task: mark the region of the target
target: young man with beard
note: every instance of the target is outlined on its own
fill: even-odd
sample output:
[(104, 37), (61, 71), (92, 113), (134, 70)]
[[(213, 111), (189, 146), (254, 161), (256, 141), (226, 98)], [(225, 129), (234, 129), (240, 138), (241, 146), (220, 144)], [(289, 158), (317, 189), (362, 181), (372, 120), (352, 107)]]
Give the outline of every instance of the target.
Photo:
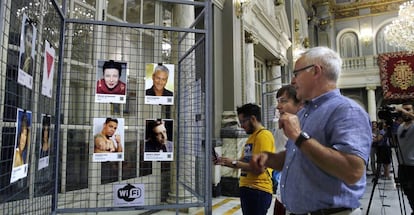
[[(414, 112), (412, 103), (404, 103), (401, 108), (397, 108), (396, 110), (402, 113), (403, 123), (399, 127), (397, 131), (398, 145), (399, 148), (398, 151), (400, 153), (399, 160), (398, 178), (399, 178), (404, 192), (408, 200), (410, 205), (413, 212), (410, 214), (414, 215)], [(401, 165), (405, 165), (403, 169)]]
[(265, 129), (261, 123), (261, 116), (260, 107), (257, 105), (249, 103), (237, 108), (237, 112), (239, 120), (241, 126), (249, 136), (244, 146), (244, 150), (241, 157), (238, 159), (233, 159), (225, 157), (218, 158), (218, 164), (236, 169), (241, 169), (241, 173), (239, 182), (241, 206), (244, 215), (266, 215), (268, 209), (271, 203), (273, 190), (273, 184), (271, 178), (271, 170), (267, 169), (259, 174), (251, 173), (249, 163), (253, 155), (258, 154), (263, 151), (272, 153), (275, 152), (274, 139), (272, 133), (268, 130)]

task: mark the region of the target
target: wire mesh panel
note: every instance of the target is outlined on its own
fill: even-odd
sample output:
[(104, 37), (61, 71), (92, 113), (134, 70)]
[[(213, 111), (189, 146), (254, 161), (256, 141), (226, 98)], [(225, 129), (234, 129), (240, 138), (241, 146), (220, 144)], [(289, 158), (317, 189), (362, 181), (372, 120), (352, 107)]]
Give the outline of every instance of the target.
[(54, 175), (56, 168), (55, 158), (57, 153), (53, 145), (55, 129), (55, 116), (56, 75), (54, 76), (59, 60), (59, 34), (62, 20), (57, 11), (51, 4), (40, 4), (40, 2), (26, 1), (1, 1), (1, 14), (2, 20), (0, 65), (1, 63), (1, 124), (0, 187), (0, 214), (49, 214), (52, 207), (52, 195), (54, 191)]
[[(0, 169), (1, 173), (0, 204), (2, 214), (30, 214), (101, 212), (174, 209), (197, 207), (208, 207), (208, 178), (210, 143), (208, 135), (206, 93), (210, 90), (206, 65), (208, 57), (207, 19), (206, 10), (209, 4), (201, 1), (152, 1), (147, 0), (102, 2), (94, 1), (63, 1), (63, 6), (59, 3), (44, 0), (31, 3), (27, 1), (15, 1), (2, 4), (2, 12), (6, 18), (3, 22), (1, 62), (2, 92), (2, 124)], [(25, 20), (37, 31), (33, 52), (32, 85), (26, 80), (19, 80), (20, 39)], [(27, 176), (19, 177), (13, 182), (14, 158), (17, 135), (25, 123), (18, 123), (24, 114), (30, 114), (29, 140), (26, 158)], [(49, 148), (45, 147), (44, 140), (50, 141)], [(48, 149), (46, 162), (43, 151)]]

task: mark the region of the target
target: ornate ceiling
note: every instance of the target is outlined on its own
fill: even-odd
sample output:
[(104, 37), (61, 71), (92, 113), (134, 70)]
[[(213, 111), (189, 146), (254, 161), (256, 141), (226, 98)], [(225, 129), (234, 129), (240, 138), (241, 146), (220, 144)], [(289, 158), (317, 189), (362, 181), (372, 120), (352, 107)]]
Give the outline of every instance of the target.
[(340, 19), (353, 18), (369, 14), (377, 14), (395, 11), (398, 11), (400, 5), (407, 0), (332, 0), (328, 1), (324, 0), (310, 0), (307, 2), (311, 5), (318, 7), (323, 5), (327, 6), (328, 5), (330, 13), (332, 14), (335, 19)]

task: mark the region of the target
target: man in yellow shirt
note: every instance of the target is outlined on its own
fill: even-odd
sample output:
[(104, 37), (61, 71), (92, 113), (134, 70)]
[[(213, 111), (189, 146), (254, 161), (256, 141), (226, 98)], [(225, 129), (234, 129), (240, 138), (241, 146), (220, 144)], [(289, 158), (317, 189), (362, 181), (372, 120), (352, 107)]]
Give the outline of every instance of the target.
[(259, 174), (257, 174), (250, 172), (249, 162), (253, 155), (264, 151), (269, 152), (275, 152), (274, 139), (272, 133), (268, 130), (265, 129), (261, 123), (261, 116), (260, 107), (254, 104), (249, 103), (237, 108), (237, 112), (240, 124), (247, 134), (251, 134), (244, 145), (244, 150), (240, 159), (236, 160), (225, 157), (218, 158), (218, 163), (224, 166), (237, 169), (241, 169), (240, 182), (239, 180), (240, 196), (242, 211), (244, 215), (266, 215), (272, 200), (273, 186), (271, 176), (271, 168)]

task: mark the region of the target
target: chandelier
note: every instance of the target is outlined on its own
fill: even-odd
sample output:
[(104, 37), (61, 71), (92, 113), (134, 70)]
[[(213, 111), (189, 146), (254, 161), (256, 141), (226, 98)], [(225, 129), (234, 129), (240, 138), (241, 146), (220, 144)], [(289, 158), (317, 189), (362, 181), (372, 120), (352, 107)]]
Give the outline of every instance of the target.
[(386, 26), (384, 33), (385, 38), (388, 43), (393, 46), (400, 47), (409, 51), (414, 51), (414, 0), (412, 0), (402, 4), (399, 9), (398, 18), (391, 23), (390, 25)]

